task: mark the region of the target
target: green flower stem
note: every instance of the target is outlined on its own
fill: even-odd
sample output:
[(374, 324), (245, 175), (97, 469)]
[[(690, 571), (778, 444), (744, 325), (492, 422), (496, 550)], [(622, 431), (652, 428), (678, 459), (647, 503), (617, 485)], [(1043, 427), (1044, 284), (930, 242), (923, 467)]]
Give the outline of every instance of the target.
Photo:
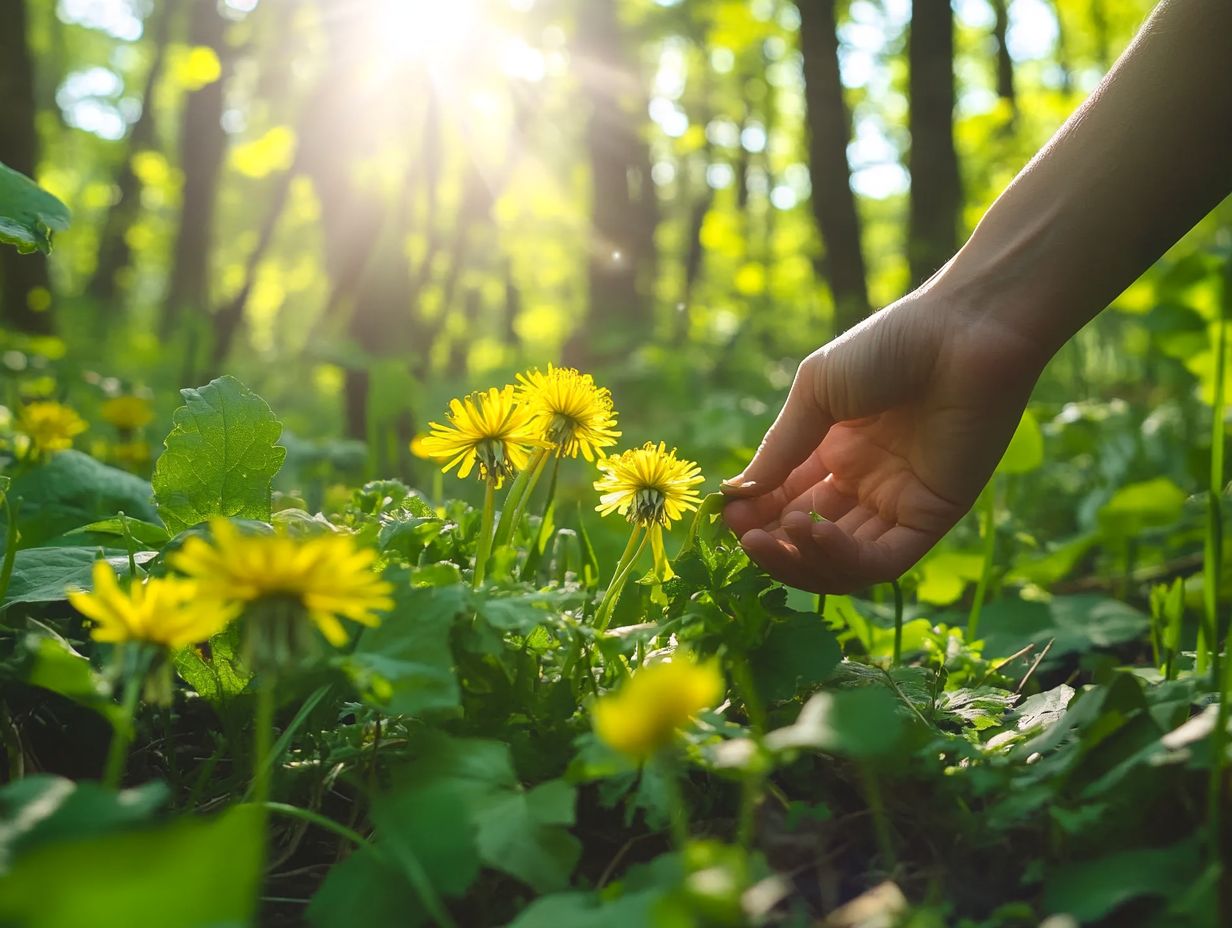
[(899, 581), (895, 580), (891, 584), (894, 592), (895, 612), (895, 632), (893, 648), (892, 666), (896, 667), (901, 663), (903, 631), (904, 607), (904, 601), (903, 592)]
[(1203, 621), (1200, 625), (1198, 660), (1202, 662), (1204, 653), (1209, 651), (1211, 673), (1219, 699), (1215, 726), (1211, 736), (1212, 760), (1208, 790), (1208, 806), (1214, 855), (1220, 861), (1223, 878), (1219, 897), (1220, 923), (1227, 924), (1232, 915), (1232, 892), (1227, 889), (1232, 867), (1232, 839), (1228, 834), (1232, 813), (1226, 762), (1228, 736), (1229, 702), (1232, 697), (1232, 634), (1225, 636), (1222, 663), (1220, 657), (1219, 627), (1218, 614), (1223, 547), (1222, 526), (1222, 498), (1224, 477), (1225, 401), (1224, 383), (1227, 346), (1227, 319), (1232, 306), (1232, 260), (1225, 267), (1221, 316), (1219, 322), (1216, 351), (1215, 392), (1212, 405), (1208, 519), (1204, 550)]
[(640, 525), (635, 527), (618, 564), (612, 580), (596, 613), (596, 627), (599, 633), (606, 631), (611, 619), (611, 614), (636, 560), (644, 548), (649, 536), (649, 530)]
[[(509, 538), (503, 543), (507, 544), (512, 540), (517, 528), (525, 514), (534, 491), (543, 474), (549, 456), (559, 463), (559, 458), (549, 452), (541, 455), (533, 465), (533, 471), (524, 491), (510, 519)], [(554, 493), (555, 471), (554, 472), (551, 490)]]
[(260, 681), (257, 691), (257, 699), (254, 717), (254, 728), (252, 770), (252, 787), (250, 791), (253, 803), (264, 810), (269, 802), (271, 789), (272, 769), (273, 765), (269, 763), (271, 751), (276, 692), (276, 677), (270, 673), (268, 678)]
[(762, 767), (764, 754), (763, 740), (767, 722), (765, 709), (757, 689), (746, 656), (734, 653), (729, 664), (733, 681), (744, 705), (750, 724), (750, 735), (757, 748), (757, 760), (755, 765), (742, 771), (741, 790), (737, 835), (738, 844), (747, 851), (751, 849), (755, 828), (757, 807), (761, 800), (765, 782), (765, 772)]
[(357, 832), (326, 816), (311, 810), (279, 802), (267, 802), (263, 804), (266, 810), (302, 820), (331, 832), (349, 841), (359, 847), (372, 847), (372, 842)]
[(134, 718), (139, 698), (149, 664), (146, 655), (139, 655), (126, 677), (123, 692), (120, 716), (115, 720), (103, 777), (103, 785), (111, 790), (119, 788), (125, 769), (129, 748), (133, 739), (135, 722)]
[(676, 851), (683, 852), (689, 842), (688, 813), (680, 783), (680, 770), (674, 754), (675, 746), (669, 745), (658, 751), (651, 761), (655, 766), (662, 779), (667, 800), (670, 832)]
[(485, 484), (485, 494), (473, 576), (473, 588), (478, 589), (483, 583), (488, 559), (493, 546), (494, 499), (495, 490), (494, 484), (490, 481)]
[(0, 603), (5, 599), (14, 568), (18, 534), (17, 517), (17, 507), (10, 506), (7, 494), (3, 498), (3, 506), (7, 517), (6, 542), (2, 566), (0, 566)]
[(978, 630), (982, 608), (987, 595), (995, 559), (996, 531), (997, 477), (994, 473), (985, 492), (985, 500), (983, 514), (984, 551), (982, 568), (968, 620), (966, 639), (968, 643), (975, 640)]
[(551, 449), (545, 448), (537, 448), (526, 466), (510, 485), (496, 530), (494, 545), (498, 547), (509, 543), (516, 525), (515, 516), (520, 513), (524, 499), (534, 490), (534, 485), (542, 471), (542, 466)]

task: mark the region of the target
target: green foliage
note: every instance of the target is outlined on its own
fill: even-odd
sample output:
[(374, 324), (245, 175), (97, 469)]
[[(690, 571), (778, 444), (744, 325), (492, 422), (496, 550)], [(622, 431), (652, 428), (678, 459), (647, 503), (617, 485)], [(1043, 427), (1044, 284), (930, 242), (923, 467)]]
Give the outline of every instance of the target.
[(65, 231), (69, 225), (70, 213), (63, 203), (22, 174), (0, 163), (0, 244), (14, 245), (22, 254), (37, 251), (50, 254), (52, 246), (51, 238), (54, 231)]
[(166, 450), (159, 458), (152, 482), (159, 516), (172, 532), (180, 532), (218, 515), (268, 521), (271, 513), (270, 495), (272, 482), (286, 455), (286, 450), (275, 445), (282, 428), (266, 402), (228, 375), (199, 388), (180, 391), (185, 403), (173, 416), (173, 428), (165, 443)]

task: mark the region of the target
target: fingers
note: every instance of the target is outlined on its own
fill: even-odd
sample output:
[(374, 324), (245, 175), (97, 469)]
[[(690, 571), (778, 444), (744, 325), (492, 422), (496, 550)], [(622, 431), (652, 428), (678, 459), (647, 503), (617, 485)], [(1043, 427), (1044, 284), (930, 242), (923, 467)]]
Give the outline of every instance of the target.
[[(854, 501), (838, 495), (826, 481), (830, 473), (821, 460), (820, 449), (815, 449), (812, 455), (802, 464), (779, 487), (750, 498), (733, 498), (726, 505), (723, 513), (726, 522), (738, 537), (755, 528), (775, 528), (783, 510), (805, 506), (807, 511), (815, 511), (828, 518), (838, 518)], [(820, 502), (814, 503), (814, 496), (821, 498)]]
[[(777, 579), (792, 586), (818, 593), (848, 593), (874, 584), (897, 579), (919, 560), (939, 538), (928, 533), (889, 523), (877, 516), (854, 511), (838, 523), (829, 521), (816, 522), (803, 512), (789, 512), (783, 516), (780, 530), (771, 533), (756, 528), (741, 537), (741, 543), (752, 560)], [(845, 520), (849, 523), (846, 528), (839, 524)]]
[(766, 434), (752, 460), (742, 473), (724, 482), (721, 491), (735, 497), (754, 497), (763, 495), (780, 487), (792, 472), (815, 452), (833, 422), (818, 403), (816, 387), (819, 361), (814, 355), (801, 364), (786, 402), (775, 421)]

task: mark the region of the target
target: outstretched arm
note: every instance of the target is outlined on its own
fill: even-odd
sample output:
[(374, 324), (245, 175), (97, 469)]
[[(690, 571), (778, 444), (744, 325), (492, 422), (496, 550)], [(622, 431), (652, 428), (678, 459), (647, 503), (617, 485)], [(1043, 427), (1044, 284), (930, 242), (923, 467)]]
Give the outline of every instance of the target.
[(840, 592), (895, 578), (909, 568), (968, 511), (1004, 451), (1038, 374), (1055, 351), (1232, 189), (1232, 3), (1227, 0), (1164, 0), (1107, 77), (990, 208), (964, 248), (923, 286), (813, 353), (801, 364), (786, 404), (747, 469), (723, 486), (732, 498), (725, 515), (752, 558), (786, 583), (822, 592)]

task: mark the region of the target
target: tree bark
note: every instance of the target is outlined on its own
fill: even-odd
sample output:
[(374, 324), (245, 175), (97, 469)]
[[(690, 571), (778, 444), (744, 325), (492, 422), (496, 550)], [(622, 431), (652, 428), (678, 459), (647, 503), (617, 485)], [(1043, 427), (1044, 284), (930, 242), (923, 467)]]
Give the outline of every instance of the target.
[(578, 6), (578, 59), (581, 63), (583, 89), (592, 105), (584, 136), (591, 177), (591, 238), (588, 262), (589, 325), (577, 327), (564, 352), (569, 363), (581, 366), (593, 361), (595, 338), (607, 343), (612, 333), (644, 333), (653, 322), (652, 288), (655, 260), (654, 237), (659, 212), (651, 176), (649, 151), (640, 131), (646, 96), (633, 64), (628, 58), (614, 0), (589, 0)]
[[(38, 155), (34, 66), (27, 43), (27, 9), (25, 0), (0, 0), (0, 85), (0, 162), (30, 177), (36, 176)], [(0, 320), (4, 325), (20, 331), (45, 334), (54, 331), (54, 318), (51, 310), (36, 311), (31, 308), (30, 294), (37, 290), (47, 291), (49, 284), (46, 257), (40, 253), (20, 255), (15, 248), (0, 246)]]
[(998, 97), (1009, 103), (1012, 109), (1016, 111), (1017, 105), (1015, 83), (1014, 64), (1008, 48), (1007, 40), (1008, 22), (1008, 0), (991, 0), (994, 12), (994, 26), (993, 31), (996, 48), (996, 84)]
[(171, 8), (155, 6), (149, 19), (154, 20), (153, 54), (143, 90), (141, 112), (130, 132), (127, 148), (115, 177), (116, 197), (106, 217), (100, 237), (97, 267), (85, 291), (101, 302), (109, 302), (114, 299), (118, 290), (118, 275), (129, 263), (131, 252), (126, 236), (137, 210), (140, 185), (132, 166), (134, 156), (153, 145), (155, 138), (154, 96), (162, 74), (172, 15)]
[(950, 0), (914, 0), (909, 41), (909, 80), (911, 148), (909, 162), (911, 176), (908, 258), (912, 281), (917, 285), (927, 279), (951, 257), (957, 248), (962, 193), (958, 161), (953, 135), (954, 84), (952, 67), (953, 53), (953, 22)]
[(223, 64), (223, 72), (219, 79), (189, 94), (184, 109), (181, 136), (181, 165), (184, 178), (180, 221), (174, 249), (171, 276), (163, 312), (162, 331), (164, 336), (169, 335), (177, 322), (187, 314), (199, 315), (207, 312), (210, 305), (209, 270), (219, 180), (226, 149), (226, 138), (221, 125), (229, 56), (225, 47), (225, 22), (218, 12), (216, 0), (195, 0), (190, 10), (189, 42), (213, 49)]
[(853, 326), (869, 313), (865, 263), (861, 241), (861, 225), (851, 184), (847, 148), (851, 136), (850, 117), (845, 103), (839, 69), (835, 0), (797, 0), (800, 17), (800, 48), (803, 60), (812, 210), (825, 250), (821, 267), (834, 301), (836, 334)]

